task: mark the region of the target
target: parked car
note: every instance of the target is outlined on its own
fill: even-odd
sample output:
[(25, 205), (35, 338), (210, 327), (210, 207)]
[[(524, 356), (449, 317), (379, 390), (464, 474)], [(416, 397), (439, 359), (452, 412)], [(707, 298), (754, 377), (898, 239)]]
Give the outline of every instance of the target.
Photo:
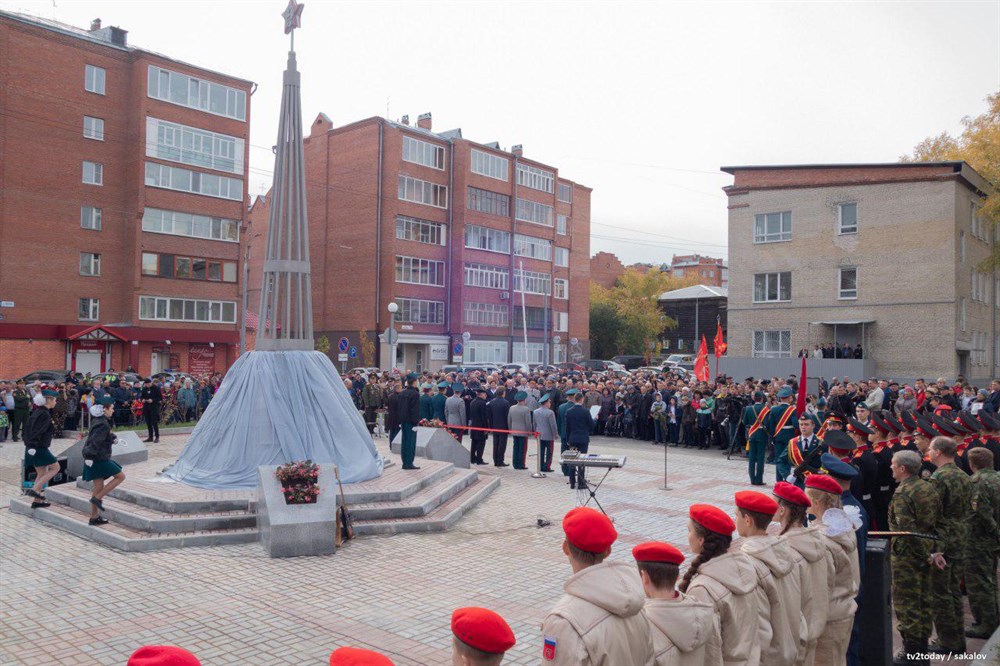
[(446, 374), (454, 373), (458, 373), (462, 372), (462, 366), (456, 365), (443, 365), (440, 371)]
[(557, 373), (560, 369), (554, 365), (532, 364), (528, 364), (532, 372), (551, 373)]
[(632, 370), (645, 364), (645, 357), (640, 355), (619, 355), (612, 358), (611, 360), (623, 366), (627, 370)]
[(509, 363), (501, 366), (501, 369), (514, 372), (519, 372), (527, 374), (531, 370), (527, 364), (519, 363)]
[(190, 379), (194, 382), (198, 381), (190, 374), (182, 372), (168, 372), (164, 371), (151, 376), (151, 379), (163, 382), (169, 382), (172, 384), (182, 382), (186, 379)]
[(586, 369), (577, 363), (569, 362), (557, 364), (558, 370), (562, 372), (582, 372)]
[(381, 369), (373, 367), (355, 367), (357, 368), (350, 369), (349, 372), (355, 372), (363, 374), (366, 377), (373, 373), (381, 375), (382, 371)]
[(697, 356), (690, 354), (672, 354), (666, 359), (666, 363), (672, 365), (685, 366), (689, 365), (693, 367)]
[(610, 366), (608, 361), (593, 359), (580, 360), (579, 363), (585, 370), (596, 371), (604, 371), (610, 369)]
[(20, 378), (27, 384), (30, 384), (37, 381), (48, 383), (54, 382), (57, 383), (67, 381), (70, 373), (66, 370), (37, 370)]
[(481, 372), (490, 373), (499, 372), (500, 368), (499, 365), (487, 363), (471, 363), (469, 364), (463, 364), (462, 368), (463, 372), (479, 371)]

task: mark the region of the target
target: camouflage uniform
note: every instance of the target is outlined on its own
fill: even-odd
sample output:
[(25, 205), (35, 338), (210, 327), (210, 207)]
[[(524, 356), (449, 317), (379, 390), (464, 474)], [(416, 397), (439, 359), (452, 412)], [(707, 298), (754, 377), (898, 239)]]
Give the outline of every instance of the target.
[[(932, 541), (916, 537), (898, 537), (893, 540), (891, 549), (892, 597), (898, 622), (898, 628), (908, 652), (923, 651), (930, 637), (932, 627), (929, 555), (932, 551)], [(928, 482), (914, 476), (900, 483), (891, 500), (888, 510), (888, 524), (891, 531), (907, 531), (934, 534), (940, 511), (940, 499), (936, 491)]]
[(383, 390), (373, 381), (369, 381), (363, 389), (361, 398), (364, 411), (364, 418), (369, 432), (373, 433), (376, 423), (376, 410), (380, 409), (384, 405), (383, 396)]
[(952, 462), (941, 466), (932, 474), (930, 481), (940, 496), (941, 506), (936, 532), (941, 539), (937, 548), (945, 557), (947, 564), (943, 571), (932, 566), (931, 575), (932, 612), (938, 639), (938, 646), (943, 650), (961, 653), (965, 652), (964, 613), (960, 583), (964, 569), (964, 559), (968, 533), (968, 520), (972, 499), (972, 487), (970, 477)]
[(966, 584), (970, 605), (975, 622), (973, 629), (976, 633), (991, 633), (998, 625), (997, 592), (997, 562), (1000, 549), (1000, 473), (989, 469), (976, 472), (971, 478), (973, 491), (966, 565)]

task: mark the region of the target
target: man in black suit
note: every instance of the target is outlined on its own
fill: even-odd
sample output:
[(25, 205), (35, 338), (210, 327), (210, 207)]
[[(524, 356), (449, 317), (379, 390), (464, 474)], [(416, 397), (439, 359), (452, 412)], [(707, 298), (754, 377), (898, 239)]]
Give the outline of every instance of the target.
[(143, 414), (148, 430), (148, 438), (143, 441), (158, 443), (159, 435), (160, 405), (162, 401), (162, 393), (160, 387), (150, 378), (146, 378), (140, 394), (140, 399), (143, 405)]
[[(469, 415), (471, 428), (488, 428), (490, 421), (489, 409), (486, 400), (487, 390), (482, 386), (476, 388), (476, 395), (469, 404)], [(470, 460), (472, 464), (483, 465), (487, 464), (483, 458), (487, 433), (479, 430), (471, 430), (471, 443)]]
[[(498, 387), (495, 397), (487, 404), (490, 428), (508, 430), (508, 413), (511, 405), (505, 395), (504, 387)], [(509, 466), (504, 462), (508, 434), (504, 432), (494, 432), (493, 437), (493, 454), (494, 466), (503, 467)]]
[[(578, 393), (573, 396), (574, 405), (567, 410), (565, 418), (565, 426), (569, 448), (574, 448), (584, 455), (589, 451), (590, 434), (594, 431), (595, 422), (589, 411), (584, 406), (584, 394)], [(581, 491), (588, 489), (585, 479), (584, 466), (570, 466), (570, 484), (571, 488)]]

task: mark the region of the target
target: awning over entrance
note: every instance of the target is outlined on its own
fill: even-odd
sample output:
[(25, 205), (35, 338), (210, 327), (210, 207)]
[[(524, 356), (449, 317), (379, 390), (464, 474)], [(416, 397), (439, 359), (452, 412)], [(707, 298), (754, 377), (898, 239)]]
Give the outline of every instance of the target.
[(833, 326), (850, 325), (871, 324), (877, 321), (873, 319), (856, 319), (854, 320), (829, 320), (825, 321), (811, 322), (811, 325), (824, 325)]
[(69, 341), (85, 340), (102, 341), (116, 341), (125, 342), (129, 340), (113, 330), (100, 325), (95, 325), (78, 332), (67, 337)]

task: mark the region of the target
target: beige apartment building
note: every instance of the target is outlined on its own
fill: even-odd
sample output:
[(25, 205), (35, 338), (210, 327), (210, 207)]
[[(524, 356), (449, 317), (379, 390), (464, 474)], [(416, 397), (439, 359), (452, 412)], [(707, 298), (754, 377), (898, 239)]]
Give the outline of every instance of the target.
[(995, 269), (987, 272), (976, 269), (997, 241), (997, 233), (978, 213), (989, 184), (965, 162), (723, 167), (735, 180), (726, 190), (729, 202), (729, 355), (746, 358), (788, 358), (822, 343), (859, 344), (877, 375), (902, 379), (964, 376), (978, 385), (1000, 374), (1000, 338), (998, 334), (1000, 280)]

